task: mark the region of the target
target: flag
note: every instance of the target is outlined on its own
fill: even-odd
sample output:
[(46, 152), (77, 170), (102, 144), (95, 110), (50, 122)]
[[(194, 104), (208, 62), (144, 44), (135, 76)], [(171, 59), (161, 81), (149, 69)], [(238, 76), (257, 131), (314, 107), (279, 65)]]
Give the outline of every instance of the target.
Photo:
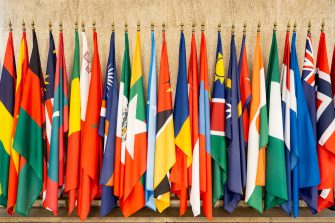
[(256, 47), (254, 56), (254, 60), (252, 80), (252, 98), (250, 108), (250, 115), (249, 134), (248, 149), (247, 172), (247, 180), (245, 201), (250, 206), (254, 208), (261, 213), (263, 208), (262, 201), (262, 187), (265, 186), (266, 158), (266, 147), (268, 143), (268, 118), (266, 102), (266, 97), (265, 80), (263, 62), (260, 44), (260, 32), (257, 33)]
[(157, 122), (155, 159), (154, 170), (154, 193), (157, 209), (160, 213), (170, 206), (170, 189), (169, 174), (170, 170), (176, 161), (175, 143), (174, 136), (173, 110), (172, 105), (171, 89), (169, 68), (168, 61), (168, 56), (165, 36), (165, 32), (163, 30), (163, 37), (162, 50), (160, 64), (160, 72), (158, 88)]
[[(18, 67), (16, 81), (16, 87), (15, 96), (14, 103), (15, 101), (14, 110), (14, 123), (12, 137), (12, 144), (14, 139), (17, 122), (21, 104), (24, 85), (26, 78), (29, 64), (28, 59), (28, 50), (26, 38), (26, 32), (24, 31), (22, 35), (22, 38), (20, 46), (19, 56), (18, 63)], [(7, 212), (12, 215), (14, 212), (17, 196), (18, 178), (18, 174), (20, 162), (20, 156), (18, 152), (11, 146), (10, 161), (9, 175), (8, 186), (8, 195)]]
[(127, 133), (125, 157), (124, 191), (122, 204), (121, 208), (124, 216), (129, 216), (141, 209), (145, 204), (144, 181), (144, 176), (146, 169), (147, 147), (147, 137), (144, 98), (141, 58), (140, 33), (137, 30), (135, 51), (134, 52), (133, 67), (131, 75), (129, 97), (129, 104), (127, 122)]
[(192, 159), (191, 131), (190, 126), (190, 121), (188, 101), (187, 71), (186, 64), (186, 54), (185, 39), (184, 34), (182, 31), (180, 37), (179, 58), (178, 73), (173, 117), (174, 123), (174, 135), (175, 139), (176, 159), (176, 163), (172, 168), (170, 178), (171, 184), (171, 188), (172, 192), (178, 196), (180, 200), (180, 216), (184, 215), (187, 209), (188, 189), (190, 185), (190, 174)]
[(13, 35), (11, 30), (9, 34), (6, 48), (3, 67), (1, 75), (0, 84), (0, 122), (2, 123), (2, 127), (0, 133), (0, 161), (1, 165), (0, 178), (0, 205), (7, 206), (8, 194), (8, 185), (9, 175), (10, 159), (12, 144), (12, 137), (14, 129), (14, 117), (15, 97), (16, 87), (15, 85), (17, 76), (16, 75), (16, 69), (14, 52), (13, 39)]
[(272, 42), (269, 59), (267, 78), (267, 99), (268, 103), (269, 129), (268, 143), (266, 157), (266, 177), (265, 200), (265, 205), (264, 209), (266, 210), (278, 205), (285, 203), (288, 199), (287, 194), (286, 171), (285, 166), (285, 153), (284, 142), (282, 112), (280, 82), (280, 78), (278, 56), (278, 52), (276, 31), (273, 32)]
[[(282, 70), (281, 76), (282, 100), (283, 120), (284, 134), (285, 154), (286, 176), (287, 189), (288, 197), (288, 201), (280, 206), (288, 215), (292, 215), (292, 174), (291, 163), (296, 163), (296, 158), (295, 154), (291, 150), (291, 139), (293, 144), (297, 137), (293, 135), (297, 130), (291, 131), (291, 124), (296, 122), (292, 121), (292, 123), (290, 119), (296, 117), (296, 99), (294, 82), (294, 78), (290, 71), (290, 45), (289, 40), (290, 32), (291, 31), (287, 30), (286, 35), (284, 51)], [(292, 127), (296, 128), (294, 124)]]
[(243, 126), (242, 113), (241, 100), (239, 84), (238, 70), (235, 41), (235, 36), (232, 32), (230, 48), (230, 57), (228, 73), (226, 81), (226, 96), (225, 121), (225, 126), (227, 149), (227, 181), (225, 186), (224, 205), (224, 209), (230, 213), (234, 211), (242, 197), (246, 182), (246, 157), (243, 133)]
[(334, 187), (335, 155), (335, 150), (334, 146), (335, 142), (335, 115), (331, 85), (331, 78), (329, 74), (330, 72), (328, 62), (325, 33), (322, 30), (320, 38), (317, 57), (316, 68), (317, 101), (317, 131), (318, 151), (318, 155), (320, 167), (320, 174), (321, 180), (318, 189), (320, 191), (318, 201), (318, 212), (330, 206), (334, 205)]
[(78, 203), (78, 213), (81, 220), (85, 220), (89, 212), (91, 203), (94, 198), (100, 195), (101, 189), (99, 183), (102, 154), (102, 138), (98, 133), (98, 129), (102, 97), (102, 79), (97, 37), (97, 33), (93, 30), (94, 49), (91, 78), (89, 87), (89, 91), (87, 105), (87, 111), (83, 128), (82, 143), (81, 160), (80, 162), (81, 172)]
[(192, 155), (193, 155), (192, 160), (191, 188), (190, 197), (190, 202), (192, 207), (193, 215), (196, 216), (200, 214), (200, 165), (199, 160), (200, 162), (199, 155), (199, 105), (198, 107), (199, 99), (199, 88), (198, 71), (197, 54), (195, 37), (195, 33), (192, 31), (191, 50), (189, 60), (188, 78), (189, 98), (190, 119), (191, 131)]
[(291, 124), (290, 122), (291, 139), (295, 139), (291, 144), (291, 149), (297, 158), (295, 163), (291, 161), (291, 168), (293, 172), (292, 196), (293, 200), (293, 213), (294, 217), (298, 217), (299, 211), (299, 194), (312, 209), (317, 206), (311, 202), (311, 187), (318, 185), (320, 181), (318, 163), (315, 142), (311, 120), (309, 114), (307, 105), (302, 87), (296, 51), (296, 32), (294, 32), (292, 38), (290, 65), (290, 71), (294, 78), (293, 82), (296, 96), (296, 101), (290, 101), (296, 104), (296, 116), (291, 116)]
[(227, 180), (227, 155), (226, 150), (225, 127), (225, 104), (226, 100), (225, 95), (225, 83), (226, 81), (224, 71), (224, 65), (222, 48), (221, 35), (218, 31), (218, 36), (216, 52), (216, 58), (215, 71), (212, 94), (211, 104), (210, 106), (211, 110), (210, 119), (211, 117), (210, 130), (210, 135), (212, 163), (212, 168), (213, 206), (218, 200), (223, 199), (224, 193), (225, 184)]
[(333, 57), (332, 55), (331, 71), (330, 73), (332, 86), (333, 98), (334, 104), (335, 106), (335, 46), (334, 44)]
[(110, 46), (110, 50), (107, 64), (103, 98), (102, 99), (102, 105), (100, 113), (99, 135), (104, 138), (104, 153), (101, 172), (100, 181), (101, 186), (102, 184), (101, 204), (100, 215), (103, 216), (107, 215), (116, 205), (116, 199), (114, 195), (113, 186), (114, 163), (115, 147), (116, 128), (118, 105), (118, 85), (116, 65), (115, 54), (115, 32), (113, 31), (111, 35)]
[(79, 36), (78, 31), (75, 31), (75, 46), (74, 53), (72, 74), (71, 81), (70, 103), (69, 112), (69, 126), (68, 137), (67, 158), (65, 187), (64, 192), (68, 194), (68, 207), (69, 205), (68, 214), (70, 215), (75, 207), (75, 203), (78, 186), (79, 174), (79, 162), (81, 143), (80, 144), (81, 128), (81, 122), (80, 115), (81, 109), (80, 102), (81, 104), (80, 83), (80, 61)]
[(206, 41), (204, 32), (202, 30), (201, 37), (200, 64), (200, 69), (199, 104), (199, 149), (200, 183), (200, 191), (202, 203), (202, 207), (204, 214), (208, 219), (212, 219), (212, 180), (211, 157), (210, 128), (210, 101), (208, 79), (208, 63)]
[(23, 215), (27, 216), (34, 202), (38, 197), (41, 192), (43, 184), (43, 153), (45, 146), (45, 142), (43, 136), (44, 114), (44, 106), (43, 102), (44, 98), (44, 87), (38, 45), (35, 30), (33, 30), (33, 47), (31, 55), (29, 67), (25, 81), (25, 85), (23, 91), (21, 105), (13, 144), (13, 148), (21, 155), (20, 162), (18, 185), (17, 195), (16, 212)]
[(66, 137), (68, 129), (68, 97), (67, 80), (67, 76), (64, 52), (63, 34), (62, 31), (59, 34), (58, 54), (54, 83), (54, 91), (53, 108), (52, 123), (50, 145), (50, 153), (48, 169), (48, 174), (46, 192), (46, 197), (44, 202), (44, 206), (53, 211), (54, 215), (58, 215), (58, 194), (59, 196), (58, 188), (61, 193), (64, 183), (64, 159), (65, 145)]
[(147, 162), (147, 167), (145, 188), (146, 192), (146, 206), (152, 209), (152, 210), (156, 210), (156, 206), (154, 196), (154, 165), (156, 142), (156, 130), (157, 108), (157, 87), (156, 64), (155, 43), (154, 34), (154, 30), (151, 33), (151, 52), (150, 67), (148, 85), (147, 114), (146, 113), (147, 119), (148, 145)]
[(46, 71), (44, 78), (45, 93), (44, 97), (45, 113), (45, 125), (44, 129), (46, 133), (46, 149), (44, 153), (44, 164), (43, 191), (42, 198), (43, 202), (42, 203), (44, 207), (48, 208), (46, 202), (45, 202), (47, 191), (46, 192), (47, 186), (47, 179), (48, 179), (47, 175), (49, 163), (50, 153), (51, 132), (52, 126), (53, 109), (54, 93), (54, 84), (55, 80), (56, 64), (57, 60), (56, 55), (55, 45), (53, 36), (52, 31), (49, 31), (49, 46), (47, 62)]
[(247, 55), (245, 43), (246, 41), (246, 35), (244, 31), (242, 42), (238, 68), (239, 72), (240, 84), (241, 88), (240, 89), (241, 100), (242, 112), (243, 128), (244, 144), (246, 149), (247, 149), (249, 130), (249, 122), (250, 104), (252, 96), (251, 94), (251, 90), (249, 74), (248, 67)]
[(119, 98), (117, 118), (116, 142), (115, 149), (115, 154), (114, 177), (114, 194), (119, 198), (120, 206), (123, 207), (124, 183), (125, 157), (125, 152), (127, 131), (127, 127), (128, 105), (129, 95), (130, 79), (131, 71), (129, 53), (129, 47), (128, 32), (125, 32), (125, 44), (123, 60), (121, 77), (120, 81)]
[[(302, 85), (311, 121), (315, 140), (317, 136), (316, 131), (316, 98), (315, 75), (315, 68), (314, 63), (312, 43), (311, 34), (309, 33), (307, 34), (306, 43), (305, 56), (304, 61), (301, 79)], [(313, 186), (315, 187), (311, 187), (304, 189), (300, 189), (304, 191), (299, 194), (306, 200), (308, 205), (314, 214), (317, 212), (317, 208), (318, 192), (317, 186)], [(316, 148), (316, 143), (314, 145)]]
[[(82, 130), (86, 119), (87, 107), (88, 100), (89, 90), (91, 79), (91, 57), (88, 49), (88, 45), (86, 35), (84, 31), (82, 33), (82, 61), (80, 75), (80, 105), (81, 111), (80, 109), (81, 115), (81, 124)], [(78, 160), (74, 158), (73, 161), (79, 165), (79, 160)], [(83, 135), (83, 131), (81, 131), (81, 136)]]

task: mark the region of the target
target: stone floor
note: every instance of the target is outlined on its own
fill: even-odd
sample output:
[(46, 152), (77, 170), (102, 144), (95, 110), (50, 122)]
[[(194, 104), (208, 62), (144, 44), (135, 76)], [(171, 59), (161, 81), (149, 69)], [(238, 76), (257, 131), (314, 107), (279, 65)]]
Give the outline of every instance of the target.
[[(253, 209), (243, 206), (239, 206), (232, 215), (226, 212), (221, 208), (213, 208), (213, 218), (211, 222), (276, 222), (276, 223), (283, 222), (312, 222), (316, 223), (331, 222), (335, 222), (335, 212), (328, 210), (326, 210), (319, 214), (313, 216), (308, 209), (309, 208), (304, 207), (300, 209), (300, 217), (296, 219), (289, 217), (279, 208), (274, 208), (261, 215)], [(92, 207), (91, 212), (86, 222), (144, 222), (148, 223), (155, 222), (207, 222), (207, 219), (203, 216), (199, 216), (195, 218), (193, 216), (190, 207), (185, 216), (179, 218), (179, 209), (176, 207), (169, 208), (161, 214), (154, 212), (149, 209), (145, 208), (134, 215), (127, 218), (122, 217), (121, 210), (117, 208), (111, 212), (107, 217), (99, 217), (99, 207)], [(0, 222), (80, 222), (80, 219), (74, 214), (68, 217), (64, 206), (59, 208), (59, 216), (54, 217), (52, 213), (41, 207), (34, 207), (31, 211), (29, 217), (22, 217), (18, 215), (8, 216), (4, 208), (0, 208)]]

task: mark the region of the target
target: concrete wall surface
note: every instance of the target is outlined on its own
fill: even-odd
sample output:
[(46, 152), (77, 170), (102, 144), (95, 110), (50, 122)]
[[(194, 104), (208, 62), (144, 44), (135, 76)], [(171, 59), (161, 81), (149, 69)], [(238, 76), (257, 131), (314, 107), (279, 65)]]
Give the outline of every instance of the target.
[(74, 46), (74, 23), (77, 18), (80, 24), (83, 20), (86, 25), (86, 32), (91, 53), (93, 49), (92, 38), (92, 21), (95, 20), (97, 29), (101, 62), (104, 77), (108, 54), (112, 20), (115, 20), (116, 34), (116, 55), (118, 75), (121, 71), (124, 46), (124, 24), (127, 20), (129, 33), (131, 61), (134, 51), (137, 21), (141, 22), (141, 34), (142, 62), (145, 88), (147, 84), (150, 61), (150, 26), (151, 22), (155, 23), (157, 65), (159, 69), (161, 50), (161, 25), (164, 21), (167, 27), (166, 31), (168, 52), (172, 86), (174, 91), (177, 78), (179, 41), (180, 35), (180, 23), (184, 21), (187, 52), (187, 61), (189, 56), (192, 22), (196, 22), (196, 34), (198, 54), (200, 50), (200, 23), (205, 24), (209, 65), (209, 78), (211, 84), (214, 74), (218, 23), (222, 23), (222, 32), (223, 54), (226, 72), (228, 68), (231, 23), (235, 23), (237, 55), (239, 55), (244, 21), (247, 25), (247, 50), (250, 74), (252, 69), (257, 27), (258, 20), (261, 25), (261, 44), (266, 72), (274, 20), (278, 22), (277, 36), (279, 51), (279, 60), (282, 61), (285, 36), (285, 32), (288, 21), (297, 23), (297, 47), (299, 63), (301, 70), (303, 60), (308, 21), (312, 23), (314, 54), (316, 56), (322, 20), (325, 20), (325, 30), (327, 37), (328, 56), (330, 62), (333, 51), (335, 40), (335, 0), (197, 0), (77, 0), (0, 0), (0, 59), (2, 64), (8, 33), (8, 21), (12, 20), (13, 26), (15, 53), (18, 58), (22, 26), (22, 20), (26, 20), (29, 55), (32, 47), (32, 37), (30, 26), (32, 19), (34, 19), (40, 50), (43, 71), (45, 72), (48, 48), (48, 20), (53, 24), (53, 31), (57, 48), (58, 40), (58, 24), (62, 19), (64, 34), (66, 63), (69, 79), (71, 75)]

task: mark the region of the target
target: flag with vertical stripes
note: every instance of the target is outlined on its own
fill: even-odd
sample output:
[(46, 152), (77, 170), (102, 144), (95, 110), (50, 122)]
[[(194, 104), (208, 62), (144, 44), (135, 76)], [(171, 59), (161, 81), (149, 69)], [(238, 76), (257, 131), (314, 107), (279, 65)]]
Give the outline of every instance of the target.
[(225, 127), (225, 83), (226, 81), (224, 71), (224, 65), (222, 48), (221, 35), (219, 30), (218, 35), (216, 54), (216, 59), (215, 70), (212, 94), (211, 104), (210, 106), (211, 110), (210, 119), (211, 117), (210, 130), (210, 135), (212, 163), (212, 173), (213, 201), (214, 205), (218, 200), (223, 199), (224, 193), (225, 184), (227, 179), (227, 155), (226, 150)]
[(187, 71), (186, 64), (186, 54), (185, 39), (183, 31), (181, 31), (180, 39), (179, 56), (178, 73), (176, 90), (175, 97), (174, 112), (173, 116), (174, 124), (175, 150), (176, 148), (176, 163), (172, 168), (170, 178), (171, 184), (171, 188), (172, 192), (178, 196), (180, 200), (180, 216), (184, 215), (187, 209), (188, 189), (190, 185), (190, 172), (192, 160), (192, 153), (191, 136), (190, 121), (188, 101)]
[(318, 153), (320, 169), (321, 181), (318, 187), (319, 192), (318, 205), (318, 212), (330, 206), (334, 205), (334, 187), (335, 155), (335, 150), (334, 146), (335, 142), (335, 115), (331, 85), (331, 80), (327, 53), (325, 32), (321, 31), (317, 57), (316, 68), (317, 101), (317, 129)]
[(331, 68), (331, 72), (330, 72), (332, 87), (333, 97), (334, 105), (335, 103), (335, 44), (334, 46), (332, 59)]
[[(18, 116), (22, 99), (22, 95), (25, 81), (26, 79), (28, 68), (29, 63), (28, 58), (28, 50), (26, 38), (26, 33), (27, 32), (23, 31), (19, 54), (17, 74), (16, 80), (16, 84), (14, 112), (14, 122), (12, 138), (12, 144), (13, 142), (16, 128), (17, 124)], [(11, 146), (10, 161), (9, 175), (8, 188), (8, 195), (7, 212), (10, 214), (14, 214), (17, 196), (18, 178), (18, 174), (20, 162), (20, 156), (18, 152)]]
[(154, 173), (154, 195), (155, 197), (157, 210), (161, 212), (170, 206), (170, 187), (169, 176), (170, 170), (176, 161), (175, 143), (174, 136), (174, 132), (173, 113), (170, 78), (167, 49), (165, 36), (165, 32), (163, 30), (163, 37), (162, 50), (160, 64), (160, 71), (158, 89), (157, 119), (156, 142)]
[(100, 184), (102, 185), (101, 204), (100, 215), (103, 216), (107, 215), (116, 205), (116, 200), (113, 189), (114, 183), (113, 179), (114, 175), (114, 168), (115, 146), (116, 129), (118, 104), (118, 85), (116, 65), (115, 54), (115, 32), (113, 31), (111, 35), (109, 55), (107, 64), (105, 81), (104, 90), (102, 101), (102, 105), (100, 113), (99, 134), (102, 137), (104, 137), (104, 152), (102, 165), (101, 169)]
[(128, 32), (125, 32), (125, 44), (123, 60), (121, 76), (120, 83), (119, 96), (118, 105), (116, 137), (115, 153), (114, 178), (114, 193), (119, 199), (121, 209), (123, 206), (124, 187), (125, 153), (126, 142), (127, 132), (127, 126), (128, 106), (131, 71), (129, 53), (129, 47)]
[(212, 219), (212, 173), (211, 154), (210, 131), (210, 100), (208, 80), (208, 63), (206, 41), (204, 31), (202, 31), (201, 34), (200, 65), (200, 75), (199, 98), (199, 157), (200, 179), (200, 194), (202, 202), (202, 207), (204, 214), (208, 219)]
[[(316, 131), (316, 98), (315, 75), (315, 70), (311, 34), (312, 33), (308, 32), (306, 40), (305, 55), (302, 72), (301, 80), (304, 93), (312, 125), (315, 141), (317, 136)], [(316, 213), (317, 209), (318, 191), (317, 186), (312, 187), (305, 188), (301, 189), (300, 196), (305, 200), (306, 200), (308, 205), (312, 211), (312, 213)], [(316, 143), (315, 146), (316, 148)]]
[(80, 96), (80, 74), (79, 35), (77, 29), (75, 32), (75, 46), (74, 53), (72, 74), (71, 81), (70, 103), (69, 112), (69, 126), (68, 137), (67, 158), (65, 180), (65, 193), (68, 193), (68, 214), (71, 214), (75, 206), (75, 202), (77, 194), (78, 183), (79, 179), (79, 162), (81, 142), (80, 143), (81, 129), (81, 120), (80, 116), (81, 108), (80, 104), (81, 100)]
[(243, 125), (242, 114), (241, 99), (239, 85), (238, 66), (237, 61), (235, 41), (235, 36), (233, 32), (231, 36), (230, 53), (230, 57), (228, 73), (226, 81), (226, 93), (225, 126), (227, 149), (227, 181), (225, 186), (224, 205), (224, 209), (230, 213), (234, 211), (242, 197), (246, 182), (246, 157), (243, 133)]
[(127, 122), (127, 133), (125, 157), (124, 186), (123, 202), (121, 208), (124, 216), (130, 216), (142, 208), (145, 204), (144, 178), (146, 170), (147, 146), (147, 133), (146, 128), (145, 105), (142, 71), (140, 36), (140, 31), (137, 31), (136, 38), (136, 42), (134, 54), (133, 65), (130, 82), (129, 100), (129, 104)]
[(252, 80), (252, 97), (250, 111), (249, 137), (248, 144), (247, 180), (246, 193), (245, 200), (248, 205), (254, 208), (261, 213), (263, 212), (262, 195), (262, 187), (265, 186), (266, 158), (266, 147), (268, 143), (268, 118), (266, 100), (265, 78), (264, 71), (263, 61), (260, 44), (260, 32), (257, 33), (256, 47), (254, 56), (254, 60)]
[(96, 31), (93, 31), (94, 50), (92, 66), (92, 70), (87, 105), (87, 111), (83, 128), (80, 168), (81, 173), (79, 190), (78, 207), (78, 213), (81, 220), (85, 220), (90, 210), (91, 203), (93, 199), (100, 195), (101, 189), (99, 182), (100, 176), (100, 171), (102, 156), (102, 138), (98, 133), (102, 96), (102, 78), (100, 60), (99, 56), (97, 35)]
[(191, 132), (191, 141), (193, 150), (192, 155), (193, 155), (192, 160), (191, 188), (190, 197), (190, 202), (192, 207), (193, 215), (196, 216), (200, 214), (200, 178), (199, 147), (199, 104), (198, 106), (199, 100), (199, 85), (197, 53), (195, 35), (192, 31), (191, 50), (189, 60), (188, 77), (189, 99), (190, 118)]
[(9, 176), (10, 158), (12, 147), (12, 137), (14, 129), (14, 117), (15, 95), (16, 86), (15, 85), (17, 76), (16, 75), (16, 69), (14, 51), (13, 40), (13, 36), (12, 31), (10, 31), (8, 37), (4, 59), (3, 69), (2, 70), (0, 82), (0, 122), (2, 123), (2, 127), (0, 133), (0, 163), (1, 168), (0, 175), (0, 205), (7, 206), (8, 196), (8, 184)]
[(13, 144), (13, 148), (21, 155), (20, 162), (17, 197), (16, 212), (23, 215), (27, 216), (35, 200), (37, 199), (41, 192), (43, 184), (43, 154), (45, 146), (45, 143), (43, 135), (43, 128), (45, 117), (43, 100), (44, 102), (44, 84), (37, 40), (35, 30), (33, 30), (33, 47), (30, 59), (30, 63), (25, 82), (19, 115)]
[(157, 85), (156, 62), (155, 43), (154, 34), (154, 30), (151, 33), (151, 52), (150, 67), (148, 84), (147, 109), (147, 117), (148, 147), (147, 160), (146, 183), (145, 185), (146, 189), (146, 206), (152, 209), (152, 210), (156, 210), (156, 206), (154, 196), (154, 172), (156, 140), (156, 133), (157, 111)]
[(274, 29), (273, 33), (272, 42), (269, 59), (267, 78), (267, 98), (268, 104), (269, 126), (269, 133), (266, 157), (266, 179), (265, 196), (264, 209), (266, 210), (278, 205), (285, 203), (287, 200), (287, 186), (286, 179), (285, 158), (284, 137), (283, 132), (282, 109), (281, 99), (280, 78), (277, 41), (276, 31)]
[(54, 90), (53, 109), (51, 133), (50, 146), (50, 153), (48, 169), (48, 175), (46, 189), (46, 196), (44, 202), (44, 206), (52, 211), (53, 211), (54, 215), (58, 215), (58, 196), (62, 190), (64, 185), (64, 160), (65, 145), (68, 128), (68, 100), (67, 77), (65, 58), (64, 53), (63, 33), (62, 30), (59, 34), (58, 55), (57, 59), (55, 76), (54, 83)]

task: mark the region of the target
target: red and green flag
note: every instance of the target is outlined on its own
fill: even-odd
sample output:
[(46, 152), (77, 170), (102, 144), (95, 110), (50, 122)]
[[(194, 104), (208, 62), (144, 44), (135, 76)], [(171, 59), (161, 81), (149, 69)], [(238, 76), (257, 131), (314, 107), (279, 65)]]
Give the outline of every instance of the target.
[(44, 86), (37, 40), (35, 30), (33, 30), (33, 47), (23, 93), (19, 115), (16, 131), (14, 139), (13, 148), (21, 155), (19, 173), (16, 209), (17, 212), (23, 215), (28, 215), (33, 204), (40, 194), (43, 186), (43, 153), (45, 144), (43, 136), (44, 108), (43, 100), (44, 98)]

